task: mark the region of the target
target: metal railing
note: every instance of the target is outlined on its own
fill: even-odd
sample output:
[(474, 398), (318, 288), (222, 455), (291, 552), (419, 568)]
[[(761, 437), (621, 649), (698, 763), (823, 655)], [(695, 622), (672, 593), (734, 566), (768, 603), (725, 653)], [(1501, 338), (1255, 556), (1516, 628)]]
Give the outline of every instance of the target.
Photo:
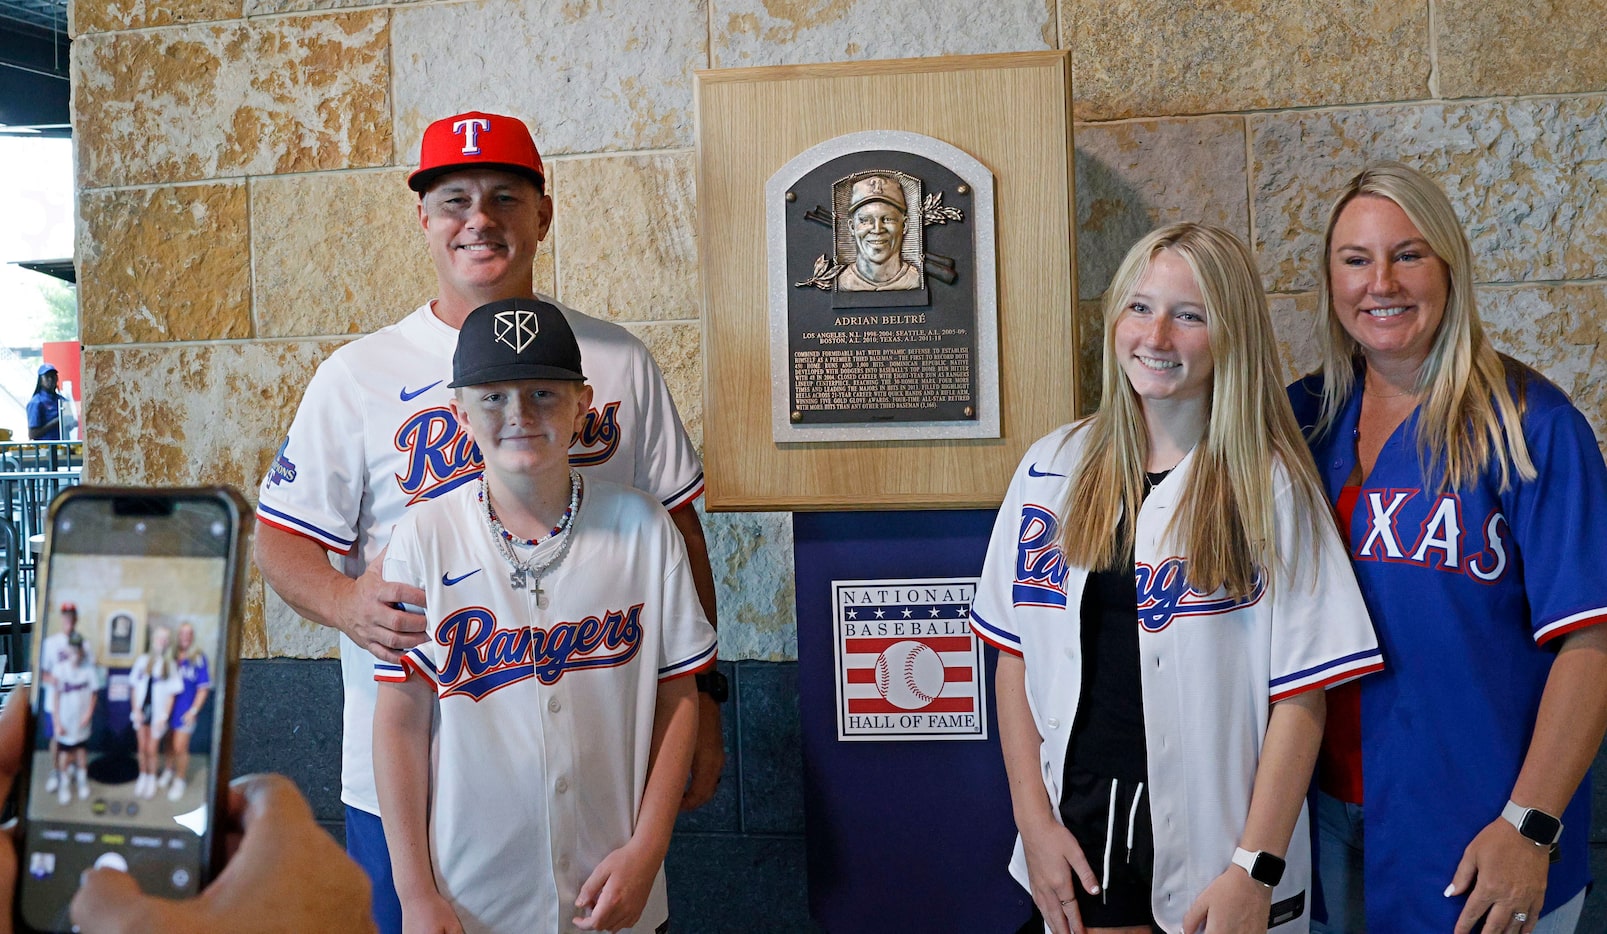
[(0, 442), (0, 653), (8, 654), (8, 666), (14, 670), (24, 663), (20, 653), (25, 651), (35, 615), (36, 584), (40, 552), (50, 503), (62, 488), (78, 484), (82, 467), (82, 442)]

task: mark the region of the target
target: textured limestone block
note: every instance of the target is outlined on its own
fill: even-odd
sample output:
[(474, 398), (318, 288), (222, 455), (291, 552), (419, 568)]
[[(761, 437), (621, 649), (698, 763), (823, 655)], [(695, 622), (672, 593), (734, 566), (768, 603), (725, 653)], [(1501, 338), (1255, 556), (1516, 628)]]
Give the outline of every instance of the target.
[(1077, 279), (1080, 298), (1089, 299), (1104, 293), (1128, 249), (1145, 234), (1164, 224), (1186, 221), (1212, 223), (1248, 240), (1244, 121), (1236, 116), (1076, 126), (1075, 131), (1075, 199), (1077, 211)]
[(702, 515), (717, 592), (719, 623), (720, 658), (728, 660), (753, 659), (772, 661), (796, 660), (797, 654), (794, 558), (791, 513), (713, 513)]
[(85, 345), (251, 337), (247, 197), (243, 184), (230, 183), (82, 193), (79, 206), (81, 222), (77, 254), (80, 277), (81, 336)]
[(1435, 17), (1440, 95), (1447, 98), (1582, 92), (1607, 88), (1607, 58), (1602, 57), (1603, 24), (1607, 22), (1607, 1), (1589, 0), (1567, 3), (1518, 3), (1481, 0), (1437, 0)]
[(285, 17), (86, 37), (73, 44), (73, 102), (80, 188), (90, 188), (251, 174), (274, 174), (387, 164), (392, 156), (389, 111), (388, 11), (369, 10), (318, 16)]
[(279, 13), (314, 11), (377, 6), (383, 3), (394, 4), (421, 2), (431, 2), (431, 0), (243, 0), (243, 10), (246, 17), (269, 15)]
[(718, 68), (1043, 50), (1057, 47), (1053, 0), (997, 0), (983, 4), (958, 0), (711, 0), (712, 66)]
[[(396, 164), (417, 164), (420, 134), (430, 121), (470, 109), (509, 114), (528, 121), (542, 154), (687, 147), (692, 144), (691, 71), (707, 66), (707, 13), (701, 0), (666, 0), (650, 5), (567, 0), (482, 0), (478, 2), (422, 4), (393, 11), (391, 54), (396, 103)], [(468, 46), (456, 50), (460, 37)]]
[(74, 0), (69, 5), (69, 33), (78, 38), (93, 33), (240, 18), (243, 0)]
[(703, 401), (702, 396), (703, 374), (700, 326), (694, 323), (675, 324), (628, 325), (629, 330), (643, 341), (664, 375), (674, 403), (691, 440), (701, 454), (703, 446)]
[(1276, 335), (1282, 367), (1283, 384), (1286, 385), (1317, 369), (1320, 364), (1320, 354), (1317, 340), (1319, 327), (1327, 326), (1319, 313), (1318, 297), (1316, 293), (1302, 293), (1293, 295), (1269, 295), (1269, 309)]
[(565, 302), (592, 315), (618, 321), (694, 320), (700, 317), (696, 243), (696, 218), (692, 155), (686, 152), (653, 155), (566, 160), (551, 166), (555, 234), (561, 244), (557, 265), (558, 290)]
[(1537, 369), (1568, 394), (1593, 427), (1598, 443), (1607, 451), (1607, 285), (1598, 282), (1547, 286), (1491, 287), (1477, 289), (1481, 317), (1495, 348)]
[(303, 619), (282, 600), (261, 578), (259, 574), (254, 573), (253, 578), (258, 590), (260, 625), (263, 632), (263, 657), (315, 658), (337, 657), (339, 648), (338, 631)]
[(396, 169), (373, 172), (325, 173), (258, 179), (250, 183), (255, 306), (259, 337), (277, 337), (366, 333), (397, 321), (435, 293), (435, 277), (417, 215), (418, 197), (405, 186), (406, 173)]
[(1174, 0), (1060, 0), (1061, 47), (1073, 51), (1074, 112), (1078, 119), (1091, 120), (1406, 99), (1429, 96), (1428, 6), (1420, 3), (1383, 4), (1362, 0), (1243, 0), (1229, 4)]
[(1436, 179), (1446, 190), (1473, 244), (1476, 280), (1508, 282), (1607, 277), (1607, 200), (1599, 196), (1607, 185), (1607, 94), (1582, 97), (1403, 106), (1251, 116), (1251, 194), (1258, 255), (1270, 290), (1301, 291), (1316, 288), (1326, 214), (1338, 189), (1366, 163), (1381, 159), (1401, 159)]
[(308, 342), (292, 343), (267, 342), (85, 349), (86, 482), (143, 485), (230, 484), (255, 500), (255, 492), (293, 416), (303, 387), (317, 366), (340, 342)]

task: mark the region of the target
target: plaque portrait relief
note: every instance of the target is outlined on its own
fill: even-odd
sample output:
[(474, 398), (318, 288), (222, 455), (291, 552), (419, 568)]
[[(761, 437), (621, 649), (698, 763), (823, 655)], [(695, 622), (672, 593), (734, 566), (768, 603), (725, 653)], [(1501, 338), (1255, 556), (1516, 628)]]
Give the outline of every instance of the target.
[[(852, 237), (853, 253), (851, 257), (840, 252), (838, 261), (843, 268), (834, 281), (838, 291), (905, 291), (923, 288), (923, 275), (919, 261), (920, 219), (917, 214), (913, 225), (907, 224), (908, 216), (905, 178), (919, 192), (919, 180), (897, 173), (877, 172), (857, 178), (844, 179), (836, 184), (837, 189), (847, 188), (846, 223)], [(906, 231), (917, 244), (912, 250), (906, 247)]]
[(908, 133), (871, 131), (830, 139), (793, 159), (767, 183), (774, 440), (778, 441), (881, 440), (998, 437), (996, 318), (992, 217), (993, 176), (979, 162), (940, 140)]

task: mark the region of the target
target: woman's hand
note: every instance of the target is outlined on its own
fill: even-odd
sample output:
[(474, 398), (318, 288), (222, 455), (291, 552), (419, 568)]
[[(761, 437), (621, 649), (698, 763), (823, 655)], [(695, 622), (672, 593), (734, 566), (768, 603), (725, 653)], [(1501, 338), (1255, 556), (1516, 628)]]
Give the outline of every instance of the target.
[(1054, 934), (1080, 934), (1084, 931), (1076, 901), (1073, 874), (1079, 878), (1085, 891), (1097, 895), (1100, 890), (1097, 878), (1073, 834), (1053, 819), (1044, 824), (1021, 830), (1029, 878), (1029, 889), (1038, 908)]
[[(1515, 929), (1527, 934), (1536, 926), (1543, 906), (1549, 867), (1549, 848), (1537, 845), (1523, 836), (1503, 818), (1498, 818), (1483, 829), (1466, 848), (1445, 896), (1451, 897), (1471, 891), (1455, 928), (1455, 934), (1468, 934), (1488, 911), (1485, 934), (1501, 934)], [(1516, 920), (1517, 915), (1525, 916), (1522, 922)]]
[(1201, 893), (1183, 917), (1183, 930), (1188, 934), (1265, 934), (1270, 916), (1272, 889), (1254, 880), (1238, 866), (1230, 866)]

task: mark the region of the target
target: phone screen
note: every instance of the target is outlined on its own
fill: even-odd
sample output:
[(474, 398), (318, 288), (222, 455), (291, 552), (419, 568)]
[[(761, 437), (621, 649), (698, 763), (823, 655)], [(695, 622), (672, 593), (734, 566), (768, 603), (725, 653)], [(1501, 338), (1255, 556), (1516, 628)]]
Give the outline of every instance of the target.
[(26, 926), (41, 931), (70, 931), (67, 909), (83, 872), (97, 865), (127, 870), (146, 893), (178, 898), (194, 895), (205, 881), (213, 827), (223, 731), (230, 606), (239, 512), (225, 496), (205, 493), (115, 494), (79, 489), (58, 503), (51, 527), (35, 655), (34, 723), (26, 790), (18, 910)]

